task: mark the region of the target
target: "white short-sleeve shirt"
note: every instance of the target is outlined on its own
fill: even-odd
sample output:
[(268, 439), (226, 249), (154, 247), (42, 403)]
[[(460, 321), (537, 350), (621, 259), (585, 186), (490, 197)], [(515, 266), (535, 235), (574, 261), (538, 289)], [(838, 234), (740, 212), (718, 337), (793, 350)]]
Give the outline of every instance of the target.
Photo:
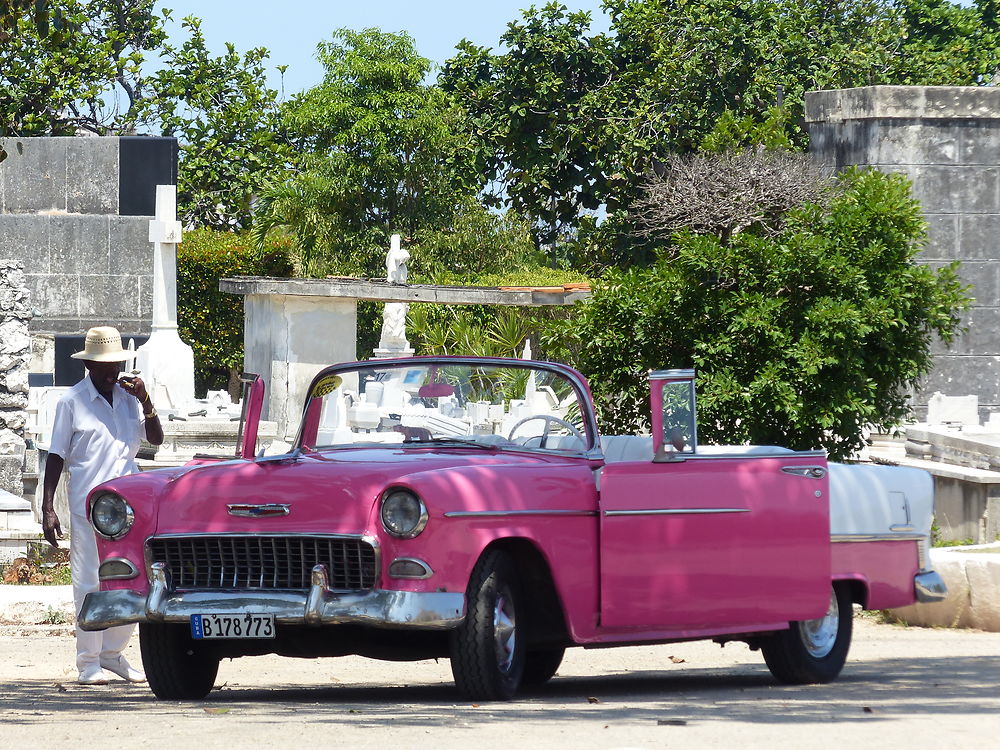
[(49, 453), (61, 456), (70, 475), (69, 500), (71, 514), (86, 515), (86, 497), (95, 486), (111, 479), (139, 471), (134, 460), (143, 434), (144, 422), (139, 401), (116, 384), (113, 389), (112, 405), (97, 391), (88, 375), (65, 393), (56, 406)]

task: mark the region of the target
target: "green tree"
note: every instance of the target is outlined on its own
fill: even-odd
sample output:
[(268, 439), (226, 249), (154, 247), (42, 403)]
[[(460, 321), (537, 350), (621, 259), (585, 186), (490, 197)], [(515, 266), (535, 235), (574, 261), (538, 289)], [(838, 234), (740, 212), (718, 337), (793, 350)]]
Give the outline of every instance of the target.
[(799, 449), (824, 448), (838, 459), (863, 446), (862, 429), (871, 423), (890, 430), (910, 415), (907, 393), (931, 370), (930, 346), (935, 335), (948, 343), (959, 330), (958, 314), (968, 301), (951, 265), (938, 270), (914, 262), (926, 229), (905, 177), (852, 169), (837, 178), (841, 188), (825, 209), (811, 202), (789, 212), (777, 234), (739, 232), (725, 241), (711, 234), (679, 233), (652, 267), (610, 272), (596, 284), (594, 295), (548, 343), (562, 342), (563, 351), (590, 378), (604, 431), (629, 432), (648, 419), (647, 370), (669, 367), (697, 368), (701, 436), (706, 442), (779, 444)]
[(59, 24), (39, 23), (39, 19), (22, 15), (15, 19), (16, 26), (3, 43), (0, 66), (0, 136), (71, 135), (81, 130), (99, 134), (129, 133), (141, 124), (145, 91), (141, 67), (147, 53), (158, 48), (165, 38), (161, 18), (154, 11), (154, 0), (49, 0), (48, 11)]
[(240, 55), (230, 42), (224, 55), (214, 57), (209, 54), (198, 18), (186, 16), (181, 25), (191, 34), (180, 47), (165, 43), (161, 52), (162, 68), (151, 77), (149, 107), (161, 134), (178, 138), (181, 152), (178, 175), (178, 200), (182, 220), (189, 225), (219, 229), (249, 228), (251, 222), (251, 202), (270, 171), (284, 167), (287, 150), (279, 140), (277, 92), (267, 87), (264, 63), (269, 54), (265, 48), (254, 48)]
[(470, 114), (469, 129), (486, 142), (489, 152), (487, 164), (495, 195), (506, 195), (510, 206), (537, 219), (538, 244), (547, 245), (558, 240), (564, 227), (575, 222), (581, 211), (596, 209), (611, 198), (616, 164), (623, 156), (619, 144), (599, 140), (604, 112), (594, 108), (595, 93), (613, 78), (612, 41), (601, 35), (589, 37), (590, 15), (585, 12), (569, 13), (563, 5), (551, 2), (539, 10), (525, 11), (523, 22), (511, 22), (499, 41), (510, 51), (498, 55), (464, 40), (441, 74), (442, 87), (455, 95)]
[(345, 273), (380, 275), (389, 235), (395, 231), (411, 239), (424, 230), (447, 227), (464, 197), (476, 194), (483, 181), (476, 166), (476, 143), (462, 128), (463, 114), (439, 88), (424, 83), (431, 62), (417, 54), (410, 36), (369, 29), (359, 32), (342, 29), (318, 47), (318, 56), (325, 69), (324, 82), (293, 98), (283, 109), (284, 133), (295, 150), (295, 168), (281, 175), (263, 192), (253, 233), (259, 242), (278, 227), (290, 232), (306, 274)]
[[(550, 241), (586, 222), (588, 209), (604, 204), (615, 226), (615, 212), (635, 198), (646, 175), (669, 154), (697, 151), (722, 117), (763, 122), (776, 105), (784, 105), (787, 136), (798, 148), (806, 143), (802, 123), (803, 93), (808, 90), (884, 84), (980, 85), (989, 83), (1000, 68), (1000, 39), (997, 32), (997, 0), (982, 0), (965, 7), (946, 0), (758, 0), (736, 3), (729, 0), (604, 0), (611, 22), (610, 35), (590, 34), (587, 15), (570, 13), (558, 2), (531, 9), (500, 38), (506, 50), (499, 52), (463, 43), (443, 71), (441, 84), (472, 112), (474, 132), (486, 140), (490, 174), (507, 188), (506, 199), (540, 225), (539, 241)], [(615, 238), (600, 238), (606, 246)]]
[[(153, 0), (47, 0), (35, 14), (16, 7), (5, 16), (10, 27), (0, 26), (0, 91), (0, 136), (74, 135), (82, 130), (102, 135), (148, 132), (177, 136), (181, 150), (178, 191), (179, 211), (187, 224), (220, 228), (247, 227), (251, 201), (267, 170), (284, 164), (277, 134), (277, 94), (266, 86), (264, 63), (268, 54), (262, 47), (239, 55), (231, 44), (219, 58), (209, 55), (198, 19), (189, 16), (181, 24), (190, 36), (179, 46), (167, 43), (163, 23), (171, 11), (156, 14)], [(158, 55), (163, 67), (152, 72), (147, 69)]]

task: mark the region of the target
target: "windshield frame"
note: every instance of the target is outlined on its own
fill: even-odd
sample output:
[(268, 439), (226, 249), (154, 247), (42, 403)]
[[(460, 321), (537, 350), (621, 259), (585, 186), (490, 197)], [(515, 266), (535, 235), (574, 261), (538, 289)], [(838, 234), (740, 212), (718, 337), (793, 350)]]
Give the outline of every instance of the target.
[[(582, 455), (590, 459), (601, 459), (600, 442), (590, 389), (584, 376), (571, 367), (553, 362), (497, 357), (483, 357), (440, 355), (429, 355), (403, 358), (362, 360), (326, 366), (311, 380), (301, 412), (295, 439), (291, 453), (295, 455), (316, 450), (358, 447), (354, 446), (318, 447), (302, 447), (303, 433), (308, 413), (316, 384), (325, 377), (351, 371), (412, 367), (416, 365), (427, 366), (436, 365), (445, 366), (466, 365), (472, 367), (498, 367), (535, 369), (552, 372), (566, 379), (575, 390), (583, 421), (587, 444), (584, 450), (537, 448), (529, 446), (496, 446), (497, 450), (539, 453), (550, 455)], [(434, 446), (435, 442), (417, 441), (409, 445)], [(384, 444), (385, 446), (398, 448), (400, 444)], [(378, 444), (364, 444), (368, 447), (374, 447)]]

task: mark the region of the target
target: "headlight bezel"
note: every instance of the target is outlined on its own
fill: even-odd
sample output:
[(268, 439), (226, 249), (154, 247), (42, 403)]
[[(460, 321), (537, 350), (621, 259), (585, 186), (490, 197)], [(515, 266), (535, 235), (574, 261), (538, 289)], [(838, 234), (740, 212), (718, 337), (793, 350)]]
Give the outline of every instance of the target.
[[(380, 500), (379, 516), (383, 529), (391, 536), (398, 539), (413, 539), (422, 533), (426, 526), (429, 519), (429, 515), (426, 506), (420, 496), (408, 488), (400, 487), (391, 487), (382, 493)], [(416, 502), (416, 507), (411, 507), (408, 512), (411, 516), (416, 515), (416, 520), (408, 529), (393, 523), (391, 515), (387, 516), (402, 503), (410, 503)]]
[[(97, 535), (104, 539), (113, 541), (124, 537), (131, 529), (135, 521), (134, 510), (125, 498), (114, 492), (107, 491), (96, 496), (91, 503), (89, 519)], [(106, 524), (103, 529), (98, 523), (97, 516), (101, 503), (120, 501), (121, 507), (119, 511), (121, 515), (120, 523), (113, 528)]]

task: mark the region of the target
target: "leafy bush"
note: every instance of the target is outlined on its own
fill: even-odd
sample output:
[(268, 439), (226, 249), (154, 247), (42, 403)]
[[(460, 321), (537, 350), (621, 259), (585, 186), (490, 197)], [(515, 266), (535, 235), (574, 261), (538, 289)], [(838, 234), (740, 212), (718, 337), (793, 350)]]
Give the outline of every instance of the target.
[[(521, 357), (527, 339), (531, 338), (534, 358), (545, 356), (539, 342), (543, 331), (559, 320), (564, 320), (569, 314), (569, 307), (510, 307), (479, 305), (449, 305), (411, 304), (407, 324), (411, 344), (419, 354), (459, 354), (489, 356)], [(495, 287), (551, 287), (571, 283), (590, 283), (581, 273), (543, 267), (531, 267), (505, 273), (457, 274), (442, 271), (435, 275), (434, 282), (438, 284)]]
[(561, 343), (562, 353), (590, 378), (604, 430), (628, 433), (648, 420), (646, 376), (649, 369), (692, 366), (697, 370), (701, 436), (706, 442), (782, 444), (797, 449), (826, 448), (833, 457), (844, 457), (863, 445), (862, 429), (871, 423), (890, 430), (909, 416), (908, 390), (931, 370), (930, 345), (935, 335), (948, 343), (960, 329), (958, 313), (969, 303), (952, 265), (937, 270), (913, 262), (925, 235), (925, 226), (904, 176), (849, 169), (838, 178), (842, 188), (825, 209), (809, 203), (788, 213), (783, 229), (775, 235), (736, 234), (726, 242), (716, 236), (681, 233), (652, 267), (609, 271), (598, 284), (591, 300), (577, 305), (573, 319), (549, 331), (548, 347)]
[(238, 391), (238, 377), (243, 367), (244, 315), (243, 296), (219, 292), (219, 279), (238, 275), (286, 277), (291, 274), (290, 243), (282, 240), (269, 240), (262, 251), (257, 251), (244, 234), (204, 229), (186, 232), (177, 252), (178, 325), (181, 338), (193, 346), (195, 361), (196, 392), (201, 393), (206, 389), (228, 389), (234, 396)]

